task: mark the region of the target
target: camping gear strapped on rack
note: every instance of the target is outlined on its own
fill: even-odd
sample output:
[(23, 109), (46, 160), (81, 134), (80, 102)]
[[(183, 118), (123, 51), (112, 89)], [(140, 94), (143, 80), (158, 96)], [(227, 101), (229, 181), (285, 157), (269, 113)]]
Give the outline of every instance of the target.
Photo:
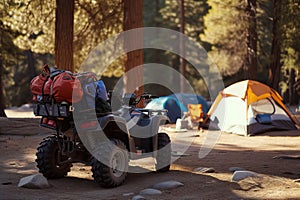
[(243, 80), (245, 81), (238, 82), (227, 87), (222, 91), (219, 94), (210, 109), (204, 123), (208, 120), (210, 120), (210, 128), (215, 128), (225, 132), (233, 133), (241, 135), (253, 135), (271, 130), (281, 129), (282, 130), (292, 130), (297, 129), (295, 119), (284, 104), (282, 98), (275, 90), (264, 84), (253, 80)]
[(91, 72), (87, 72), (74, 74), (69, 71), (60, 70), (56, 68), (51, 68), (47, 65), (45, 65), (41, 74), (33, 78), (30, 84), (30, 88), (33, 94), (34, 108), (34, 114), (37, 116), (42, 116), (41, 125), (49, 125), (48, 121), (51, 120), (51, 126), (54, 130), (56, 125), (52, 121), (55, 121), (57, 117), (66, 118), (71, 116), (75, 104), (82, 110), (94, 109), (98, 106), (101, 111), (105, 112), (110, 111), (110, 107), (107, 104), (107, 94), (105, 86), (102, 80), (97, 80), (96, 75)]
[(80, 81), (77, 78), (72, 72), (68, 71), (60, 70), (56, 68), (50, 68), (47, 64), (43, 68), (43, 72), (39, 75), (33, 78), (30, 84), (30, 88), (32, 92), (33, 96), (33, 100), (36, 102), (56, 102), (54, 103), (62, 102), (75, 103), (80, 101), (83, 95), (83, 93)]

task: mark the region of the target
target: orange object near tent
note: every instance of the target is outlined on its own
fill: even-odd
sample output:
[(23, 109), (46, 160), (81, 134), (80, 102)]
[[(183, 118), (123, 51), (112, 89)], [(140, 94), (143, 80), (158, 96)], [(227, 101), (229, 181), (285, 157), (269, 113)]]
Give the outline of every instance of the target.
[(202, 108), (202, 104), (189, 104), (187, 105), (188, 107), (188, 113), (191, 121), (199, 124), (198, 127), (198, 131), (200, 128), (200, 123), (204, 122), (203, 121), (204, 112), (203, 112)]
[(203, 120), (204, 113), (203, 112), (202, 108), (202, 104), (188, 104), (188, 109), (189, 115), (191, 119), (192, 122), (202, 122)]
[[(244, 135), (253, 135), (260, 132), (264, 132), (268, 130), (279, 129), (289, 130), (290, 129), (296, 129), (296, 122), (293, 116), (285, 106), (282, 98), (275, 90), (264, 84), (253, 80), (243, 80), (245, 81), (238, 82), (227, 87), (222, 91), (219, 94), (210, 109), (205, 120), (206, 121), (210, 118), (212, 126), (226, 132), (229, 132)], [(268, 122), (262, 122), (258, 119), (261, 117), (268, 118)]]

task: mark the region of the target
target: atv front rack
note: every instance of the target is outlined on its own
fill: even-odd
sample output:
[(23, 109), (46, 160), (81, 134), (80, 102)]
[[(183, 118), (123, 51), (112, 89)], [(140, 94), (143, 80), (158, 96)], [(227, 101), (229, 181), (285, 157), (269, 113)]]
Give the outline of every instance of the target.
[(35, 116), (52, 117), (61, 117), (63, 118), (70, 117), (74, 109), (73, 106), (72, 106), (66, 102), (61, 102), (63, 103), (38, 103), (34, 104), (34, 112)]

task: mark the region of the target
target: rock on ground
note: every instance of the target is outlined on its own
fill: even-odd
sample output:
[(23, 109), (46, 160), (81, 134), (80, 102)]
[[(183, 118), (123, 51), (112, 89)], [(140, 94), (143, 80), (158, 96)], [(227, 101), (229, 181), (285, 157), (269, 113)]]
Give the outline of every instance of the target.
[(232, 177), (232, 181), (236, 181), (236, 182), (240, 181), (249, 177), (261, 177), (260, 175), (254, 172), (250, 171), (235, 171)]
[(172, 181), (166, 181), (158, 183), (153, 186), (154, 189), (163, 190), (173, 189), (184, 185), (183, 183), (176, 181), (170, 180)]
[(50, 186), (46, 178), (40, 174), (35, 174), (25, 177), (21, 178), (19, 182), (18, 187), (21, 187), (33, 189), (38, 189), (49, 188)]
[(131, 199), (134, 200), (144, 200), (146, 198), (140, 195), (136, 195)]
[(139, 192), (141, 193), (138, 194), (143, 195), (160, 195), (163, 193), (161, 191), (156, 189), (150, 188), (146, 189), (145, 189)]

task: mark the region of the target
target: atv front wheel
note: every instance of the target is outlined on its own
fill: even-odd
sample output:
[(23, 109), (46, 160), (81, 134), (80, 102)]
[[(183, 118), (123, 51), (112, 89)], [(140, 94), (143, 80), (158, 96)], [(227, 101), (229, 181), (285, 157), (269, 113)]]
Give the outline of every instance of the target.
[(116, 187), (120, 185), (124, 182), (127, 175), (128, 167), (128, 152), (125, 145), (122, 141), (114, 139), (98, 147), (97, 156), (101, 157), (101, 162), (94, 158), (93, 157), (92, 164), (92, 170), (94, 179), (100, 186), (108, 188)]
[(61, 164), (59, 163), (68, 159), (68, 157), (59, 154), (58, 138), (57, 137), (53, 135), (44, 139), (40, 144), (37, 149), (37, 154), (36, 152), (37, 160), (36, 158), (37, 165), (39, 172), (43, 174), (46, 178), (51, 179), (61, 178), (67, 175), (67, 174), (72, 166), (72, 164), (68, 163)]
[(165, 133), (158, 133), (158, 148), (157, 152), (156, 161), (155, 168), (156, 166), (156, 171), (160, 172), (164, 172), (169, 171), (170, 167), (171, 159), (171, 142), (169, 136)]

